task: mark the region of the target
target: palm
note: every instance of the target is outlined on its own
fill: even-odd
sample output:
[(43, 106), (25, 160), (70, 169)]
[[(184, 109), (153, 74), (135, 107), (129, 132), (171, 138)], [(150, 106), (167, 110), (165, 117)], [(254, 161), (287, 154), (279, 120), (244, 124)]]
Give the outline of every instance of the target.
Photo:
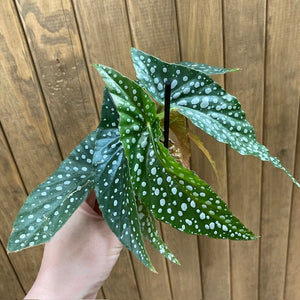
[[(55, 295), (50, 295), (50, 297), (70, 297), (75, 295), (80, 298), (94, 296), (108, 277), (119, 256), (122, 245), (113, 233), (112, 233), (104, 219), (93, 209), (96, 200), (94, 192), (91, 192), (89, 196), (63, 227), (56, 234), (49, 243), (46, 244), (40, 272), (35, 285), (40, 286), (43, 285), (42, 282), (47, 281), (46, 289), (50, 291), (55, 291)], [(36, 295), (31, 293), (35, 291), (35, 286), (27, 296), (31, 297)]]

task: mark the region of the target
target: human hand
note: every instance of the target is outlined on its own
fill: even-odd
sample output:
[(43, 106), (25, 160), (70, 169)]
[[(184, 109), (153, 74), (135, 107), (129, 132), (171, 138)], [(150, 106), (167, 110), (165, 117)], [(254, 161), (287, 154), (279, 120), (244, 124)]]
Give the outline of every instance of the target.
[(39, 273), (35, 282), (25, 299), (95, 299), (98, 291), (108, 277), (119, 256), (122, 246), (120, 242), (110, 229), (104, 219), (100, 214), (95, 194), (93, 190), (81, 205), (67, 222), (45, 246), (42, 262)]

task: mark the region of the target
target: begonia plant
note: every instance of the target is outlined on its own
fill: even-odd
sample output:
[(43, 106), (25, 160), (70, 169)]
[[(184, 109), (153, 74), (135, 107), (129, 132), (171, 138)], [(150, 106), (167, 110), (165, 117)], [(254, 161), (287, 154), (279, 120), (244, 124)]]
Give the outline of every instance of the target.
[[(242, 155), (253, 155), (264, 161), (268, 161), (285, 172), (298, 187), (300, 186), (290, 173), (283, 167), (278, 159), (270, 155), (268, 149), (256, 140), (254, 129), (246, 119), (240, 104), (236, 98), (228, 93), (209, 76), (235, 71), (238, 69), (225, 69), (192, 62), (168, 63), (136, 49), (132, 49), (132, 59), (138, 80), (131, 80), (110, 67), (98, 64), (94, 65), (106, 84), (104, 92), (100, 123), (97, 129), (88, 135), (61, 164), (55, 172), (35, 189), (28, 197), (16, 218), (7, 247), (9, 251), (16, 251), (47, 242), (63, 226), (93, 189), (96, 194), (100, 210), (109, 226), (125, 247), (131, 251), (145, 266), (154, 271), (144, 243), (144, 237), (163, 255), (174, 263), (179, 263), (163, 241), (156, 228), (155, 219), (166, 223), (179, 230), (189, 234), (204, 235), (218, 239), (249, 240), (258, 238), (232, 214), (227, 206), (212, 188), (189, 169), (189, 159), (190, 155), (189, 140), (193, 141), (203, 150), (215, 169), (212, 159), (197, 136), (189, 132), (186, 119), (220, 142), (225, 143)], [(162, 122), (166, 119), (165, 100), (167, 84), (170, 88), (169, 103), (170, 122)], [(171, 131), (171, 138), (163, 137), (162, 132)]]

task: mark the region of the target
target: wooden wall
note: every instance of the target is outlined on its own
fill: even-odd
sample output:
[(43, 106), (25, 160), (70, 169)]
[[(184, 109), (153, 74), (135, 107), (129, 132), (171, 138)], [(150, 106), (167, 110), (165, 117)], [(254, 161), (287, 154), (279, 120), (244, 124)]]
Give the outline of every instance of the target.
[[(134, 73), (130, 58), (130, 46), (136, 47), (170, 62), (189, 60), (221, 66), (242, 68), (241, 72), (215, 78), (231, 93), (239, 98), (250, 122), (254, 125), (259, 140), (300, 180), (300, 142), (299, 109), (300, 31), (299, 26), (300, 2), (296, 0), (162, 0), (0, 0), (0, 7), (0, 189), (0, 299), (21, 299), (31, 286), (38, 271), (42, 253), (42, 246), (7, 255), (5, 248), (14, 219), (26, 196), (35, 186), (51, 174), (78, 142), (97, 126), (101, 104), (103, 83), (91, 64), (102, 63), (117, 69), (134, 79)], [(99, 293), (99, 298), (119, 299), (158, 299), (255, 300), (300, 299), (300, 191), (283, 172), (255, 158), (240, 156), (224, 145), (220, 144), (193, 128), (199, 134), (216, 161), (220, 176), (219, 183), (215, 178), (210, 166), (199, 151), (193, 147), (192, 167), (216, 189), (237, 216), (261, 238), (250, 242), (231, 242), (186, 235), (161, 224), (161, 230), (166, 242), (181, 262), (181, 267), (169, 263), (153, 250), (148, 249), (159, 275), (154, 275), (125, 250), (111, 276)]]

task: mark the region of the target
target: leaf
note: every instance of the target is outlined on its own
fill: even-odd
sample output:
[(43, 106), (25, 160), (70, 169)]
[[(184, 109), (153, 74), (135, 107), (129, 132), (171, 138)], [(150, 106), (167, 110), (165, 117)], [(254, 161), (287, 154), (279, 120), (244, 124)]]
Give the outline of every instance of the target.
[(196, 145), (202, 152), (205, 156), (211, 165), (214, 171), (217, 178), (219, 179), (218, 174), (218, 173), (215, 162), (212, 158), (209, 152), (199, 138), (199, 137), (194, 134), (190, 132), (188, 132), (188, 135), (189, 137)]
[(197, 63), (193, 62), (183, 61), (176, 64), (181, 65), (199, 71), (206, 74), (207, 75), (212, 75), (223, 74), (231, 72), (235, 72), (240, 70), (239, 68), (235, 68), (231, 69), (216, 67), (210, 66), (203, 63)]
[(151, 243), (154, 248), (158, 250), (161, 254), (174, 263), (180, 265), (179, 261), (176, 258), (168, 248), (164, 242), (162, 240), (157, 230), (155, 223), (155, 221), (152, 215), (147, 208), (140, 199), (137, 198), (138, 212), (142, 233), (145, 238)]
[(253, 233), (244, 227), (238, 219), (231, 214), (226, 205), (209, 186), (198, 178), (194, 172), (186, 169), (170, 156), (169, 152), (159, 141), (161, 134), (159, 125), (160, 121), (155, 112), (155, 104), (139, 85), (112, 69), (98, 64), (97, 69), (107, 85), (117, 108), (120, 118), (119, 128), (121, 137), (121, 141), (124, 147), (130, 170), (131, 181), (137, 195), (157, 219), (169, 224), (178, 229), (187, 233), (207, 235), (214, 238), (226, 238), (237, 240), (255, 239), (256, 237)]
[(171, 109), (176, 109), (183, 115), (189, 119), (198, 127), (213, 137), (218, 141), (228, 144), (239, 153), (243, 155), (252, 155), (258, 157), (264, 161), (270, 161), (274, 166), (283, 170), (292, 180), (300, 188), (300, 183), (282, 166), (278, 158), (271, 156), (267, 148), (256, 141), (254, 129), (246, 119), (245, 114), (238, 101), (235, 97), (227, 93), (224, 89), (205, 74), (196, 70), (175, 64), (171, 64), (164, 62), (137, 49), (132, 49), (132, 57), (137, 76), (142, 85), (160, 105), (164, 103), (164, 84), (167, 80), (171, 82)]
[(129, 174), (128, 164), (120, 138), (118, 126), (119, 120), (118, 114), (107, 89), (105, 89), (101, 115), (101, 121), (97, 131), (93, 162), (96, 171), (95, 180), (95, 190), (99, 204), (100, 209), (108, 225), (125, 247), (131, 251), (142, 263), (152, 271), (156, 272), (150, 260), (145, 248), (141, 232), (137, 210), (135, 197)]
[(42, 183), (29, 195), (21, 209), (13, 225), (13, 230), (9, 239), (7, 247), (8, 251), (16, 251), (41, 244), (50, 240), (54, 235), (67, 221), (88, 195), (90, 190), (94, 187), (94, 170), (92, 164), (96, 131), (93, 131), (90, 135), (81, 142), (61, 164), (55, 172), (47, 179)]

